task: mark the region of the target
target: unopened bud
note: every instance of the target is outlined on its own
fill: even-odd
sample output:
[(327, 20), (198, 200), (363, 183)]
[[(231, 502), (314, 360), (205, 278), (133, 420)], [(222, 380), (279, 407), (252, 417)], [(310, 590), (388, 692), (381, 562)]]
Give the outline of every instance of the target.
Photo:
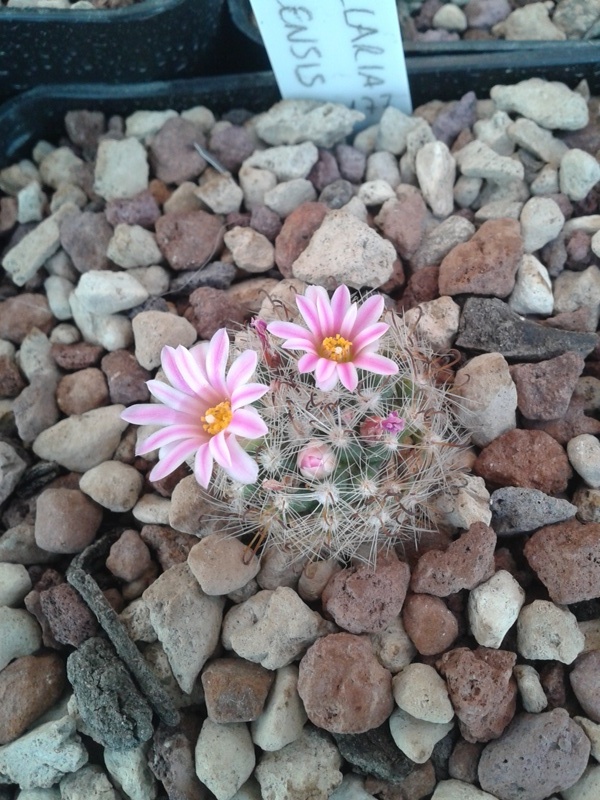
[(335, 469), (337, 462), (335, 454), (331, 448), (327, 445), (316, 441), (312, 441), (299, 452), (297, 459), (297, 465), (303, 477), (310, 480), (319, 480), (328, 477)]

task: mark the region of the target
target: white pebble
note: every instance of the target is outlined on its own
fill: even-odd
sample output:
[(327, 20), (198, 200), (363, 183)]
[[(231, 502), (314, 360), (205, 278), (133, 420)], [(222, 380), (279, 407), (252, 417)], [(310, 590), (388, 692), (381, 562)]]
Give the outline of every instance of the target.
[(276, 213), (283, 219), (287, 217), (299, 206), (303, 203), (317, 200), (317, 194), (312, 182), (304, 178), (299, 178), (292, 180), (283, 182), (266, 192), (265, 191), (264, 200), (265, 205)]
[(453, 191), (456, 174), (456, 163), (446, 144), (440, 141), (428, 142), (418, 150), (415, 163), (417, 179), (425, 200), (436, 217), (448, 217), (454, 209), (454, 200)]
[(79, 488), (103, 507), (113, 512), (124, 512), (132, 509), (140, 496), (143, 486), (143, 477), (133, 466), (117, 461), (105, 461), (84, 473), (80, 480)]
[(131, 197), (145, 190), (148, 186), (149, 170), (146, 148), (136, 138), (125, 138), (121, 140), (107, 139), (100, 141), (96, 157), (94, 179), (94, 191), (106, 200)]
[(171, 502), (169, 498), (163, 497), (157, 494), (146, 494), (141, 496), (133, 508), (132, 513), (135, 519), (145, 524), (161, 524), (165, 525), (169, 524), (169, 515)]
[(414, 762), (422, 764), (428, 760), (436, 744), (448, 734), (454, 726), (454, 722), (442, 723), (435, 723), (417, 719), (399, 708), (390, 714), (389, 725), (391, 734), (397, 747)]
[(454, 779), (450, 779), (439, 782), (434, 793), (430, 800), (497, 800), (497, 797), (477, 788), (471, 784)]
[(525, 601), (525, 592), (519, 584), (507, 570), (499, 570), (489, 579), (470, 591), (468, 602), (468, 615), (471, 632), (479, 645), (492, 648), (499, 648), (507, 632), (517, 620), (520, 611)]
[(583, 633), (579, 629), (576, 617), (567, 609), (559, 606), (550, 601), (537, 600), (522, 608), (517, 623), (517, 650), (523, 658), (533, 660), (556, 660), (570, 665), (583, 650), (585, 641)]
[(513, 673), (516, 679), (524, 709), (530, 713), (540, 713), (547, 707), (548, 703), (547, 699), (540, 681), (539, 673), (531, 665), (518, 664), (513, 669)]
[(42, 646), (41, 629), (35, 618), (27, 611), (23, 609), (16, 609), (5, 606), (0, 606), (0, 670), (4, 669), (13, 659), (33, 654)]
[(258, 718), (251, 723), (251, 732), (254, 743), (264, 751), (277, 751), (299, 738), (307, 719), (307, 715), (297, 690), (298, 676), (298, 667), (294, 663), (277, 670), (274, 682), (262, 712)]
[(165, 345), (175, 347), (182, 345), (189, 348), (196, 341), (197, 333), (193, 325), (183, 317), (168, 312), (154, 311), (146, 311), (136, 314), (132, 324), (135, 347), (135, 356), (140, 365), (147, 369), (152, 370), (159, 366), (162, 349)]
[(523, 238), (523, 245), (525, 253), (531, 253), (540, 249), (559, 235), (565, 222), (565, 218), (558, 204), (551, 198), (533, 197), (527, 201), (523, 207), (520, 218), (521, 229)]
[(32, 587), (32, 583), (26, 568), (21, 564), (17, 564), (0, 562), (0, 607), (5, 606), (19, 606)]
[(260, 569), (260, 561), (252, 551), (238, 539), (215, 533), (203, 537), (197, 544), (193, 545), (188, 554), (187, 563), (192, 573), (198, 581), (202, 591), (209, 595), (225, 595), (238, 590), (244, 586), (257, 575)]
[(225, 234), (224, 240), (232, 255), (235, 263), (239, 268), (252, 273), (263, 273), (274, 267), (274, 246), (264, 235), (249, 227), (236, 226)]
[(396, 197), (394, 190), (386, 180), (380, 179), (375, 179), (364, 182), (359, 188), (356, 197), (366, 206), (376, 206), (381, 205), (387, 200)]
[(276, 146), (263, 150), (257, 150), (243, 163), (242, 168), (249, 167), (254, 167), (274, 173), (278, 181), (286, 181), (298, 178), (306, 178), (313, 166), (318, 160), (318, 150), (313, 142), (306, 141), (301, 144)]
[(295, 798), (325, 800), (342, 781), (342, 758), (335, 744), (325, 732), (307, 725), (298, 739), (278, 751), (264, 753), (261, 757), (255, 773), (262, 790), (262, 797), (266, 800), (291, 800)]
[(238, 723), (218, 724), (207, 718), (203, 724), (195, 748), (195, 767), (198, 778), (215, 796), (218, 800), (229, 800), (251, 775), (255, 765), (255, 756), (254, 747), (247, 725), (242, 722)]
[(116, 227), (107, 247), (107, 256), (115, 263), (125, 269), (152, 265), (160, 262), (164, 259), (156, 241), (154, 234), (139, 225), (131, 225), (120, 222)]
[(552, 314), (554, 306), (554, 299), (550, 277), (545, 266), (532, 254), (526, 253), (521, 260), (517, 272), (515, 286), (508, 300), (509, 307), (518, 314), (538, 314), (547, 316)]
[(448, 723), (454, 718), (454, 711), (450, 701), (446, 683), (433, 667), (422, 663), (415, 662), (408, 665), (394, 676), (392, 684), (394, 698), (399, 708), (418, 719), (434, 723)]
[(194, 190), (194, 195), (198, 198), (215, 214), (227, 214), (239, 211), (244, 195), (243, 191), (236, 181), (230, 175), (220, 174), (213, 174), (208, 180), (202, 180), (201, 185)]
[(570, 439), (567, 445), (567, 453), (572, 466), (583, 479), (589, 487), (596, 489), (600, 487), (600, 443), (596, 437), (590, 434), (581, 434)]
[(583, 774), (576, 783), (567, 789), (563, 789), (561, 793), (563, 800), (596, 800), (600, 795), (600, 765), (591, 765), (586, 768)]
[(560, 162), (559, 180), (560, 190), (574, 201), (580, 201), (584, 199), (592, 188), (600, 179), (600, 165), (594, 156), (578, 148), (574, 148), (567, 151)]
[(82, 275), (76, 288), (74, 294), (85, 310), (92, 314), (105, 315), (115, 314), (121, 311), (130, 309), (144, 302), (148, 297), (148, 293), (138, 280), (126, 272), (114, 272), (107, 270), (90, 270)]
[(485, 446), (502, 434), (516, 428), (517, 390), (511, 376), (506, 359), (498, 353), (486, 353), (472, 358), (468, 363), (457, 372), (454, 391), (462, 400), (457, 406), (457, 415), (460, 421), (471, 434), (472, 442), (478, 446)]

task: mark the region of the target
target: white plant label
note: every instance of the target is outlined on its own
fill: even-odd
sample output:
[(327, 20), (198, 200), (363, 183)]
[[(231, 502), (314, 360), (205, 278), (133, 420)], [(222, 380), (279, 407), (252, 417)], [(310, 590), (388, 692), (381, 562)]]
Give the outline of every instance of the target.
[(406, 113), (413, 111), (395, 0), (250, 0), (282, 97), (292, 99), (304, 98), (343, 103), (364, 112), (369, 123), (377, 121), (386, 107), (392, 104)]

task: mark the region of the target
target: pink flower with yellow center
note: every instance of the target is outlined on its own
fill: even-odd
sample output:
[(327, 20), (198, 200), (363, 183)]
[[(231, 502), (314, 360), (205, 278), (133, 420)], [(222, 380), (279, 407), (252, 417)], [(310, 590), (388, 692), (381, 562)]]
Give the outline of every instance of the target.
[(267, 427), (255, 409), (246, 407), (269, 391), (269, 386), (258, 383), (249, 383), (257, 365), (257, 354), (251, 350), (245, 351), (233, 361), (228, 371), (229, 337), (223, 328), (214, 334), (210, 342), (203, 342), (189, 350), (182, 346), (175, 348), (164, 346), (161, 355), (162, 368), (170, 385), (158, 380), (147, 381), (148, 389), (160, 403), (140, 404), (126, 409), (121, 415), (127, 422), (143, 425), (160, 425), (164, 428), (152, 434), (137, 446), (136, 454), (142, 455), (159, 448), (159, 460), (149, 475), (150, 480), (159, 480), (168, 475), (195, 453), (194, 474), (201, 487), (208, 488), (215, 460), (231, 478), (245, 484), (255, 483), (258, 476), (258, 466), (237, 439), (255, 439), (267, 434)]
[(298, 369), (300, 373), (314, 372), (317, 388), (325, 392), (333, 389), (339, 379), (346, 389), (354, 392), (358, 383), (357, 367), (384, 376), (398, 373), (398, 366), (392, 360), (377, 353), (381, 337), (387, 332), (389, 325), (379, 322), (385, 303), (381, 296), (371, 296), (360, 307), (351, 301), (349, 289), (341, 284), (330, 299), (324, 287), (309, 286), (304, 295), (296, 298), (297, 305), (307, 329), (298, 324), (282, 321), (271, 322), (267, 327), (270, 333), (286, 340), (281, 346), (285, 349), (306, 351), (298, 362)]

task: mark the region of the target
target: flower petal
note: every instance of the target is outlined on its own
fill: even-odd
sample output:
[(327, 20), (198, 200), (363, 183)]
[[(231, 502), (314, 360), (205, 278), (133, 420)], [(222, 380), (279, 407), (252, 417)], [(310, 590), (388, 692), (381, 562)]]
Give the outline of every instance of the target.
[(203, 489), (207, 489), (212, 475), (213, 462), (213, 458), (210, 453), (210, 448), (207, 443), (199, 446), (194, 463), (194, 476)]
[(310, 372), (314, 371), (318, 362), (321, 357), (315, 353), (309, 352), (302, 356), (298, 359), (297, 366), (299, 373), (303, 373)]
[(245, 384), (252, 376), (256, 368), (258, 356), (254, 350), (247, 349), (236, 358), (235, 358), (228, 372), (226, 382), (228, 392), (230, 393), (240, 384)]
[(161, 352), (161, 364), (164, 372), (171, 386), (189, 395), (193, 394), (193, 391), (181, 373), (178, 364), (175, 348), (168, 346), (164, 346)]
[(333, 327), (336, 332), (340, 332), (344, 319), (351, 305), (350, 291), (346, 285), (342, 284), (335, 291), (331, 299), (331, 309), (333, 317)]
[(180, 372), (192, 391), (206, 399), (211, 398), (208, 402), (213, 403), (219, 401), (219, 393), (215, 391), (211, 385), (203, 368), (198, 363), (192, 352), (182, 346), (178, 346), (175, 354)]
[(208, 377), (206, 373), (206, 357), (208, 350), (209, 342), (203, 341), (192, 347), (189, 351), (197, 365), (202, 375), (205, 382), (209, 383)]
[(380, 295), (373, 295), (366, 300), (359, 308), (357, 313), (357, 317), (351, 334), (355, 336), (367, 327), (373, 324), (379, 320), (382, 314), (384, 307), (384, 298)]
[(247, 453), (233, 435), (228, 438), (228, 447), (231, 454), (231, 467), (225, 469), (232, 479), (244, 484), (250, 484), (255, 483), (258, 477), (258, 466), (254, 459)]
[(231, 468), (231, 455), (228, 446), (228, 441), (225, 437), (224, 431), (221, 431), (210, 438), (209, 443), (210, 452), (215, 461), (225, 469)]
[(345, 388), (352, 392), (356, 389), (358, 382), (358, 377), (357, 370), (352, 362), (338, 364), (337, 369), (338, 377)]
[(303, 350), (307, 352), (316, 353), (317, 351), (314, 343), (304, 338), (291, 338), (283, 342), (281, 346), (283, 349), (298, 350)]
[(191, 455), (196, 451), (200, 443), (194, 439), (187, 439), (175, 445), (166, 445), (160, 452), (160, 459), (148, 476), (151, 481), (155, 481), (160, 480), (170, 474), (176, 469)]
[(136, 455), (142, 455), (156, 449), (180, 440), (203, 436), (207, 436), (200, 426), (196, 425), (170, 425), (150, 435), (136, 447)]
[(197, 397), (192, 397), (161, 381), (157, 380), (149, 380), (147, 383), (148, 388), (154, 397), (167, 406), (177, 411), (194, 416), (203, 411)]
[(333, 335), (337, 332), (334, 328), (333, 312), (332, 312), (330, 299), (325, 291), (323, 295), (318, 295), (316, 302), (316, 307), (320, 322), (320, 329), (324, 337)]
[(194, 469), (194, 475), (199, 485), (206, 489), (209, 485), (212, 474), (213, 466), (213, 458), (210, 452), (210, 448), (208, 442), (205, 444), (200, 446), (196, 454)]
[(337, 381), (337, 362), (327, 359), (319, 358), (315, 368), (315, 381), (318, 388), (323, 391), (327, 391), (333, 387)]
[[(320, 320), (315, 303), (308, 297), (308, 289), (307, 292), (307, 296), (296, 296), (296, 302), (299, 310), (312, 336), (319, 339), (323, 338), (321, 334)], [(317, 287), (308, 287), (312, 289)]]
[(138, 404), (125, 409), (120, 415), (122, 419), (130, 423), (141, 425), (161, 425), (184, 424), (189, 423), (189, 418), (185, 415), (178, 411), (160, 404)]
[(227, 428), (227, 434), (230, 434), (250, 439), (255, 439), (265, 435), (268, 431), (268, 427), (259, 415), (256, 410), (252, 408), (240, 409), (234, 412), (232, 419)]
[(353, 352), (357, 354), (366, 347), (381, 338), (387, 331), (390, 327), (385, 323), (375, 323), (375, 324), (368, 326), (355, 336), (352, 341), (353, 347)]
[(391, 375), (396, 374), (399, 370), (398, 365), (390, 359), (379, 354), (366, 352), (363, 352), (353, 359), (355, 366), (372, 372), (377, 374), (386, 375)]
[(358, 311), (358, 307), (356, 303), (352, 303), (346, 313), (340, 326), (339, 331), (340, 335), (349, 340), (353, 331)]
[(251, 383), (240, 386), (231, 393), (231, 408), (234, 411), (259, 399), (270, 390), (269, 386), (258, 383)]
[(225, 374), (229, 352), (229, 337), (226, 330), (223, 328), (216, 331), (210, 341), (206, 356), (206, 371), (210, 384), (226, 397), (227, 389), (225, 379)]
[(289, 338), (305, 338), (307, 342), (312, 340), (311, 333), (305, 328), (295, 323), (280, 321), (275, 321), (268, 324), (267, 327), (268, 332), (280, 338), (288, 339)]

